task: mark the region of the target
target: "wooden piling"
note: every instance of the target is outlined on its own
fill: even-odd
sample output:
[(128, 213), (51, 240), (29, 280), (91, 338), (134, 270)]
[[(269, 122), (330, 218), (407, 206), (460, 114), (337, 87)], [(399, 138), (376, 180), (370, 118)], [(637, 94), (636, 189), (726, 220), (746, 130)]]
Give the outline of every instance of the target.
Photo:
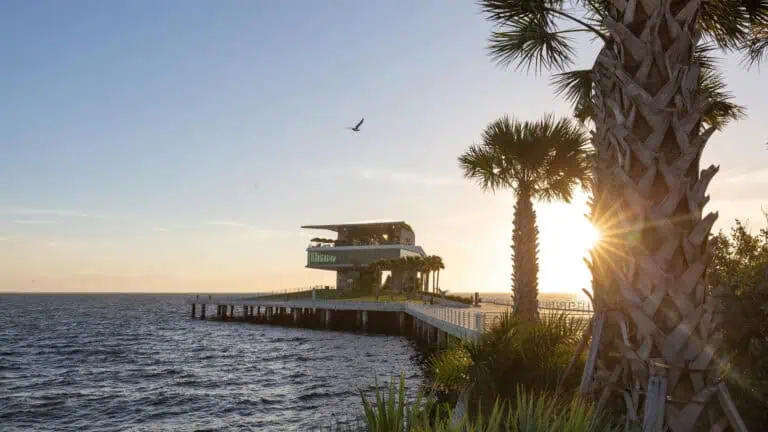
[(196, 316), (196, 304), (194, 303), (192, 303), (191, 313), (191, 317), (193, 320)]
[(201, 320), (205, 320), (206, 316), (206, 304), (204, 303), (202, 304), (201, 305), (201, 314), (200, 318)]

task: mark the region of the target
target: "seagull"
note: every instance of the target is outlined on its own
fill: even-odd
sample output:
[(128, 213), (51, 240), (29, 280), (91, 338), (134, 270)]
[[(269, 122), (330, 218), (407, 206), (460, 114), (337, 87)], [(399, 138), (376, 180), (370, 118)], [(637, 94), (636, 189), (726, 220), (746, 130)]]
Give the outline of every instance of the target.
[(362, 119), (353, 127), (347, 127), (347, 129), (349, 129), (355, 132), (360, 132), (360, 127), (363, 123), (364, 122), (364, 118), (360, 118)]

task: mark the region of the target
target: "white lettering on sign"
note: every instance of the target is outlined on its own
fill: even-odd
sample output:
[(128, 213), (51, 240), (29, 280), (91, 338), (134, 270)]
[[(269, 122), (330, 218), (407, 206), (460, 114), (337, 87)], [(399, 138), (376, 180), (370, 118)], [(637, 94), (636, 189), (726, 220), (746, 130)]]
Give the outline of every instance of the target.
[(317, 252), (310, 252), (309, 259), (310, 263), (321, 264), (331, 264), (336, 263), (336, 256)]

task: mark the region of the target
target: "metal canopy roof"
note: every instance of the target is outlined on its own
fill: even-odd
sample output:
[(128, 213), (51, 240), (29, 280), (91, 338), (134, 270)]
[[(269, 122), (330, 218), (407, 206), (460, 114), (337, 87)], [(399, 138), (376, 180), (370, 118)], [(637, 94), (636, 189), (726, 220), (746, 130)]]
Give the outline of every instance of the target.
[(412, 228), (404, 221), (387, 221), (383, 222), (370, 222), (348, 223), (339, 224), (317, 225), (307, 225), (300, 227), (306, 229), (313, 229), (328, 230), (336, 232), (353, 228), (375, 228), (383, 229), (391, 227), (394, 228), (399, 227), (404, 228), (412, 232), (413, 232)]

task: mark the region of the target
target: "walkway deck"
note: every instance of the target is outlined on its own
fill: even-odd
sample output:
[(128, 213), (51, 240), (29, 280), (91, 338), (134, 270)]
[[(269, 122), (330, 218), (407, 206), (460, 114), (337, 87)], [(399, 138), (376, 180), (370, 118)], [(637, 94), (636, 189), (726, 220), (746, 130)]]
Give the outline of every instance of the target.
[[(377, 312), (402, 312), (414, 319), (417, 327), (424, 324), (435, 329), (448, 335), (463, 339), (473, 339), (479, 336), (489, 323), (487, 319), (486, 313), (466, 308), (454, 308), (424, 304), (417, 302), (369, 302), (338, 300), (263, 300), (256, 298), (245, 299), (234, 296), (197, 296), (187, 300), (188, 304), (224, 306), (233, 307), (243, 311), (247, 307), (269, 308), (271, 310), (278, 310), (305, 311), (303, 310)], [(439, 332), (434, 339), (440, 339)]]

